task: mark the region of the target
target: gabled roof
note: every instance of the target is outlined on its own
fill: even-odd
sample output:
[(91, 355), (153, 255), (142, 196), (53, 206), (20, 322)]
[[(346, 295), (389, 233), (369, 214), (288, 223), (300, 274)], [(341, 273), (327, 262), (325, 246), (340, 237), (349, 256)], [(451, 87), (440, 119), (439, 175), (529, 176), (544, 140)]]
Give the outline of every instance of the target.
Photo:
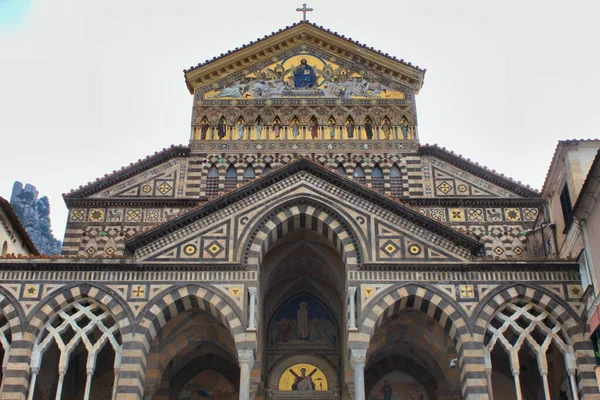
[[(236, 68), (243, 69), (252, 64), (257, 63), (256, 59), (244, 61), (250, 56), (266, 50), (265, 58), (269, 58), (278, 51), (291, 47), (291, 43), (297, 45), (301, 42), (307, 42), (311, 36), (317, 37), (321, 41), (326, 40), (337, 43), (341, 49), (353, 54), (357, 59), (371, 59), (384, 69), (391, 69), (403, 74), (405, 79), (418, 91), (422, 86), (426, 70), (389, 54), (368, 46), (324, 27), (307, 21), (300, 21), (263, 37), (212, 58), (183, 70), (188, 88), (193, 94), (194, 83), (199, 77), (214, 74), (215, 79), (230, 73)], [(289, 41), (289, 44), (281, 45), (281, 42)]]
[(559, 140), (557, 144), (547, 171), (543, 186), (541, 191), (542, 195), (546, 195), (548, 190), (551, 185), (551, 178), (555, 169), (558, 167), (558, 160), (561, 153), (563, 149), (567, 149), (572, 146), (577, 146), (583, 143), (594, 144), (600, 143), (600, 139), (596, 138), (592, 138), (590, 139), (573, 139)]
[(169, 149), (165, 148), (160, 152), (155, 152), (154, 155), (148, 155), (144, 160), (140, 159), (135, 163), (131, 163), (128, 167), (122, 166), (119, 171), (115, 170), (110, 174), (105, 174), (103, 178), (98, 178), (93, 182), (88, 182), (86, 186), (81, 186), (77, 189), (73, 189), (68, 193), (63, 193), (63, 198), (67, 204), (72, 199), (81, 199), (92, 195), (113, 185), (130, 178), (144, 171), (157, 166), (162, 163), (176, 157), (185, 157), (189, 156), (190, 148), (182, 145), (177, 146), (171, 145)]
[(342, 176), (306, 159), (302, 159), (290, 163), (239, 188), (213, 201), (203, 205), (185, 214), (147, 232), (127, 242), (127, 249), (132, 252), (146, 245), (159, 239), (238, 201), (242, 200), (250, 194), (267, 188), (288, 177), (302, 171), (306, 171), (343, 189), (355, 195), (365, 198), (383, 208), (418, 226), (426, 229), (456, 244), (467, 248), (472, 254), (476, 254), (481, 245), (478, 241), (422, 214), (414, 210)]
[(469, 159), (464, 158), (460, 155), (434, 145), (426, 144), (418, 148), (421, 155), (433, 155), (479, 177), (488, 180), (497, 185), (505, 189), (512, 191), (521, 196), (528, 198), (541, 198), (541, 194), (527, 185), (522, 185), (520, 181), (515, 181), (511, 178), (506, 177), (502, 174), (497, 174), (495, 170), (491, 170), (478, 164), (473, 162)]
[(33, 255), (39, 256), (40, 254), (38, 250), (32, 241), (29, 235), (18, 217), (15, 213), (12, 207), (8, 201), (2, 197), (0, 197), (0, 207), (4, 213), (7, 217), (12, 227), (18, 234), (22, 240), (24, 245), (26, 246)]

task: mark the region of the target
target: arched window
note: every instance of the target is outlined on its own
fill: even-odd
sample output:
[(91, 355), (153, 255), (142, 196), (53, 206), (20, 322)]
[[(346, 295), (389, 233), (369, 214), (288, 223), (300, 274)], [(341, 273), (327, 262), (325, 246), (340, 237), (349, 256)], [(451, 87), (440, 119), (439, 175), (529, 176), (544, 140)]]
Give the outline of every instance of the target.
[(256, 177), (256, 174), (254, 168), (250, 165), (248, 165), (244, 172), (244, 182), (246, 183), (252, 180)]
[(374, 190), (382, 191), (383, 193), (384, 187), (384, 180), (383, 173), (379, 165), (375, 165), (373, 169), (371, 174), (372, 188)]
[(237, 172), (233, 165), (230, 165), (226, 172), (225, 179), (225, 189), (228, 190), (232, 190), (236, 188), (237, 186)]
[(219, 176), (218, 169), (213, 164), (208, 173), (206, 185), (206, 196), (210, 199), (214, 199), (218, 194)]
[[(119, 328), (111, 313), (95, 301), (84, 299), (67, 306), (55, 314), (45, 325), (32, 350), (31, 369), (36, 371), (30, 379), (29, 392), (29, 399), (41, 398), (47, 391), (56, 399), (66, 398), (116, 398), (118, 370), (121, 364), (121, 353), (122, 341)], [(109, 378), (105, 380), (100, 377)]]
[(346, 170), (344, 166), (340, 162), (337, 167), (337, 171), (343, 176), (345, 177), (346, 175)]
[(400, 170), (397, 165), (394, 164), (390, 172), (390, 189), (392, 197), (396, 198), (400, 198), (403, 196), (402, 179)]
[(359, 183), (362, 184), (366, 183), (365, 182), (365, 174), (363, 168), (359, 165), (357, 165), (354, 170), (353, 175), (354, 180)]

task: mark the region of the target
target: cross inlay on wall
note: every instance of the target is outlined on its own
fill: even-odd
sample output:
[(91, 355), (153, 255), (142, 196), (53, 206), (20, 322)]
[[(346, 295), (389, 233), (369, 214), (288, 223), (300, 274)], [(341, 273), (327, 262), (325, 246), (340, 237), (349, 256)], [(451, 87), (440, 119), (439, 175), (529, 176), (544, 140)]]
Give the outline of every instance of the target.
[(306, 21), (306, 13), (308, 12), (312, 12), (313, 10), (313, 8), (308, 8), (306, 3), (304, 3), (302, 8), (297, 8), (296, 11), (299, 12), (303, 12), (303, 21)]

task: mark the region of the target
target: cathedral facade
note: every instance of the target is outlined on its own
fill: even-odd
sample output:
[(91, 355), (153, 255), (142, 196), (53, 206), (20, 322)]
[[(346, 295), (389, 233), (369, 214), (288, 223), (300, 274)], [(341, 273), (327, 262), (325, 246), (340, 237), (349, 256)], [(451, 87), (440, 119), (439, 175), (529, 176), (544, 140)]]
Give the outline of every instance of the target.
[(0, 341), (4, 352), (1, 399), (327, 399), (387, 400), (396, 399), (593, 399), (599, 395), (593, 348), (585, 329), (579, 266), (573, 261), (533, 256), (527, 242), (543, 204), (539, 193), (446, 149), (420, 144), (415, 99), (424, 82), (425, 70), (309, 22), (304, 21), (184, 71), (187, 87), (194, 98), (189, 145), (167, 148), (64, 195), (69, 213), (62, 257), (12, 256), (0, 260)]

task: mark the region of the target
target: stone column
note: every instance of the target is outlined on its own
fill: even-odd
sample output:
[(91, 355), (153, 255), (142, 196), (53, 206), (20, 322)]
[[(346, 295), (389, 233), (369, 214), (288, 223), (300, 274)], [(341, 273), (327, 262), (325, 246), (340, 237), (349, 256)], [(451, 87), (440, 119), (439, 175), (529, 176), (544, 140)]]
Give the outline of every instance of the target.
[(349, 287), (348, 289), (349, 313), (349, 329), (351, 330), (355, 330), (357, 329), (356, 324), (356, 317), (355, 319), (356, 311), (356, 304), (355, 297), (357, 289), (356, 287)]
[(250, 400), (250, 372), (254, 364), (254, 350), (238, 350), (238, 360), (240, 368), (239, 400)]
[(351, 364), (354, 370), (354, 378), (355, 400), (365, 400), (366, 395), (365, 395), (364, 372), (364, 366), (365, 368), (367, 350), (356, 350), (352, 349), (351, 352), (351, 356), (350, 358)]
[(248, 287), (248, 291), (250, 296), (249, 299), (249, 313), (248, 330), (256, 330), (256, 324), (255, 326), (256, 316), (256, 302), (257, 288), (255, 287)]

